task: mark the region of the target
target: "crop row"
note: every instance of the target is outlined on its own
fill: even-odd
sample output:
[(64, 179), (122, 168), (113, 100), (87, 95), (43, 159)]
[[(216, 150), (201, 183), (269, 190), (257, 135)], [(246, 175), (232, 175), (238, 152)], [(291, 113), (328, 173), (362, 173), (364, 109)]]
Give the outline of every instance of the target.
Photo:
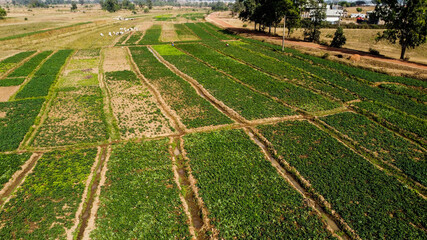
[(178, 189), (174, 181), (174, 175), (172, 169), (172, 162), (169, 158), (167, 139), (157, 141), (146, 141), (139, 143), (130, 142), (126, 144), (114, 146), (111, 156), (108, 162), (108, 171), (106, 175), (106, 183), (101, 192), (100, 199), (100, 207), (97, 213), (96, 228), (91, 234), (91, 239), (190, 239), (186, 216), (180, 201)]
[(358, 108), (355, 109), (364, 114), (371, 115), (375, 116), (374, 119), (379, 122), (386, 121), (394, 125), (398, 128), (408, 132), (414, 133), (419, 136), (426, 140), (427, 138), (427, 123), (425, 119), (421, 119), (407, 114), (392, 108), (386, 106), (382, 104), (380, 104), (370, 101), (365, 101), (352, 104)]
[[(360, 81), (354, 78), (350, 78), (342, 73), (332, 71), (328, 71), (324, 67), (311, 64), (310, 62), (306, 62), (302, 60), (287, 56), (283, 54), (269, 50), (257, 47), (257, 46), (249, 44), (240, 44), (238, 45), (240, 52), (244, 49), (251, 49), (254, 55), (254, 51), (258, 52), (262, 52), (263, 55), (267, 55), (286, 63), (296, 66), (300, 66), (300, 68), (322, 78), (327, 81), (332, 85), (347, 89), (352, 92), (363, 98), (383, 103), (418, 117), (423, 117), (427, 115), (427, 106), (421, 103), (415, 102), (403, 96), (392, 94), (376, 87), (369, 86), (369, 82)], [(274, 73), (280, 74), (284, 74), (278, 70)], [(264, 68), (268, 70), (267, 64), (265, 64)], [(264, 62), (266, 62), (265, 58), (261, 57)]]
[(196, 179), (199, 192), (208, 210), (211, 222), (219, 231), (219, 239), (325, 239), (331, 237), (329, 232), (325, 230), (324, 225), (310, 207), (304, 204), (302, 196), (290, 186), (288, 182), (280, 176), (270, 162), (265, 159), (258, 146), (249, 139), (242, 130), (228, 130), (218, 132), (191, 134), (184, 137), (185, 148), (193, 174)]
[(212, 35), (216, 38), (220, 40), (228, 40), (233, 39), (228, 35), (224, 34), (219, 31), (219, 30), (212, 27), (213, 25), (209, 23), (203, 22), (199, 22), (201, 23), (196, 23), (196, 24)]
[(144, 45), (158, 44), (160, 43), (159, 39), (160, 39), (162, 29), (161, 25), (153, 25), (152, 27), (147, 30), (146, 30), (145, 34), (139, 43), (139, 44)]
[(265, 96), (255, 92), (244, 86), (234, 81), (225, 75), (216, 71), (202, 63), (171, 46), (167, 45), (158, 45), (153, 48), (168, 61), (177, 67), (181, 71), (188, 75), (197, 81), (216, 98), (240, 114), (245, 118), (250, 120), (262, 118), (277, 117), (294, 114), (294, 112), (288, 108), (280, 104)]
[(210, 41), (214, 40), (217, 41), (218, 39), (206, 31), (199, 25), (195, 23), (185, 23), (186, 28), (187, 27), (203, 41)]
[(34, 51), (29, 51), (25, 52), (21, 52), (16, 54), (1, 61), (0, 62), (0, 74), (7, 71), (12, 68), (17, 64), (22, 61), (26, 58), (30, 56), (36, 52)]
[[(304, 54), (295, 49), (285, 48), (285, 52), (290, 54), (295, 58), (303, 60), (314, 63), (320, 66), (326, 67), (327, 69), (332, 70), (339, 73), (343, 73), (349, 76), (360, 78), (370, 82), (395, 82), (417, 87), (422, 87), (427, 88), (427, 83), (423, 81), (406, 77), (392, 76), (385, 74), (371, 71), (356, 67), (354, 67), (341, 63), (309, 55), (310, 54)], [(244, 41), (275, 51), (281, 50), (280, 46), (275, 45), (250, 39), (244, 39)]]
[(0, 154), (0, 189), (2, 189), (5, 183), (7, 183), (12, 176), (16, 171), (20, 169), (21, 165), (30, 158), (31, 154), (29, 153), (22, 153), (20, 154)]
[(133, 45), (138, 44), (138, 43), (140, 39), (143, 35), (143, 32), (139, 32), (139, 31), (131, 35), (131, 37), (127, 40), (125, 44)]
[(392, 84), (380, 84), (379, 87), (388, 91), (392, 93), (405, 96), (411, 99), (414, 99), (422, 103), (427, 102), (427, 95), (425, 90), (420, 90), (422, 89), (408, 87), (400, 85)]
[(254, 69), (244, 64), (238, 62), (211, 49), (198, 44), (186, 44), (177, 46), (184, 50), (217, 68), (231, 75), (241, 81), (253, 87), (258, 90), (280, 99), (291, 105), (301, 108), (307, 111), (318, 111), (331, 109), (340, 106), (337, 104), (333, 103), (329, 100), (319, 95), (307, 90), (284, 81), (277, 80), (270, 76)]
[(204, 99), (198, 95), (194, 88), (186, 81), (174, 73), (156, 59), (155, 57), (147, 48), (143, 47), (144, 48), (131, 48), (132, 55), (134, 60), (141, 72), (147, 79), (150, 83), (154, 85), (161, 94), (169, 106), (177, 113), (184, 125), (190, 128), (195, 128), (205, 126), (231, 123), (232, 121), (225, 116)]
[(312, 188), (323, 196), (331, 205), (332, 209), (336, 210), (357, 233), (363, 239), (382, 239), (386, 238), (401, 239), (425, 239), (427, 234), (424, 230), (427, 226), (427, 201), (406, 187), (393, 177), (386, 174), (372, 165), (366, 160), (327, 134), (321, 131), (306, 121), (288, 122), (273, 125), (259, 126), (260, 131), (273, 145), (277, 151), (289, 164), (297, 169), (304, 178), (310, 182)]
[(182, 17), (190, 20), (190, 19), (192, 20), (203, 19), (205, 15), (205, 13), (186, 13), (181, 15), (182, 14), (177, 15), (177, 17)]
[(127, 139), (139, 137), (150, 136), (148, 137), (170, 133), (174, 130), (170, 125), (167, 119), (163, 114), (155, 102), (153, 95), (149, 91), (141, 82), (134, 72), (130, 71), (117, 71), (115, 72), (107, 72), (105, 75), (106, 82), (110, 91), (110, 100), (113, 112), (117, 119), (121, 137)]
[(51, 51), (45, 51), (38, 54), (25, 63), (21, 66), (13, 71), (12, 73), (7, 76), (9, 77), (26, 77), (36, 69), (44, 59), (45, 59), (53, 52)]
[(80, 204), (86, 181), (89, 175), (97, 153), (97, 149), (90, 149), (86, 150), (70, 150), (61, 152), (57, 151), (46, 153), (38, 161), (33, 171), (26, 178), (22, 186), (18, 188), (13, 197), (4, 205), (4, 209), (0, 213), (0, 235), (2, 239), (66, 239), (66, 233), (74, 224), (74, 220), (77, 209)]
[(125, 35), (121, 36), (119, 40), (117, 41), (116, 46), (118, 45), (122, 45), (125, 44), (125, 40), (129, 37), (129, 34), (123, 34)]
[(322, 119), (328, 124), (347, 136), (351, 138), (383, 160), (395, 165), (405, 173), (421, 183), (427, 186), (427, 163), (425, 158), (426, 153), (423, 149), (399, 136), (385, 128), (371, 121), (365, 117), (354, 113), (347, 112), (345, 113), (337, 114), (328, 116)]
[(41, 67), (35, 74), (34, 76), (24, 87), (16, 96), (17, 99), (21, 99), (35, 97), (47, 96), (48, 93), (51, 86), (56, 79), (59, 72), (62, 67), (69, 56), (73, 50), (60, 50), (51, 56)]
[(5, 117), (0, 119), (0, 151), (9, 151), (14, 150), (18, 148), (25, 135), (30, 128), (33, 124), (35, 119), (39, 112), (44, 101), (44, 99), (31, 99), (27, 100), (23, 100), (10, 102), (0, 102), (0, 112), (5, 113)]

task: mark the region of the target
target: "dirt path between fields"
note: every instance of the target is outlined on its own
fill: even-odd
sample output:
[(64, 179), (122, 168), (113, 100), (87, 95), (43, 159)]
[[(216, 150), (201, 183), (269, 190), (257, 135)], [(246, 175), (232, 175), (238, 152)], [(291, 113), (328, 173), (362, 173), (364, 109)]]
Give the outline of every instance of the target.
[[(300, 41), (286, 40), (285, 41), (285, 46), (288, 45), (298, 46), (310, 49), (316, 49), (323, 50), (336, 53), (337, 54), (341, 53), (344, 54), (358, 54), (363, 58), (376, 60), (378, 61), (390, 63), (422, 70), (427, 70), (427, 65), (409, 62), (406, 62), (395, 59), (387, 58), (388, 57), (375, 56), (365, 52), (356, 50), (339, 48), (333, 48), (328, 46), (324, 46), (319, 44)], [(206, 19), (207, 20), (222, 28), (228, 29), (239, 34), (247, 34), (248, 37), (260, 40), (267, 40), (281, 46), (282, 41), (282, 37), (278, 36), (271, 36), (266, 33), (254, 31), (243, 28), (239, 28), (228, 23), (218, 18), (218, 12), (214, 12), (207, 16)]]

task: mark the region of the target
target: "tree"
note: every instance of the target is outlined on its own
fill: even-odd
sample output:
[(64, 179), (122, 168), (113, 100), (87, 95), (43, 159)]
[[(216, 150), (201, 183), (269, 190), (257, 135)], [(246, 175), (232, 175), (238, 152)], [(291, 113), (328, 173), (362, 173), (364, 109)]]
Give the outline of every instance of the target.
[(80, 5), (84, 5), (84, 0), (79, 0)]
[(241, 12), (243, 9), (243, 3), (241, 1), (237, 1), (232, 5), (231, 9), (233, 18), (236, 14), (237, 14)]
[(6, 15), (7, 17), (7, 13), (6, 10), (1, 7), (0, 8), (0, 19), (3, 19)]
[(346, 37), (344, 35), (343, 29), (342, 27), (338, 27), (334, 35), (334, 37), (331, 43), (331, 46), (334, 47), (340, 48), (342, 46), (346, 43)]
[(361, 11), (362, 13), (363, 9), (359, 7), (358, 8), (357, 6), (356, 11), (360, 13)]
[(320, 29), (322, 25), (322, 22), (326, 19), (325, 5), (322, 0), (310, 0), (309, 6), (311, 6), (310, 15), (310, 19), (305, 19), (303, 22), (304, 28), (304, 38), (306, 41), (315, 42), (319, 42), (320, 38)]
[(77, 6), (76, 2), (73, 1), (71, 4), (71, 11), (73, 11), (77, 10)]
[(401, 52), (400, 59), (404, 59), (407, 48), (414, 48), (426, 42), (427, 28), (427, 0), (377, 0), (375, 11), (378, 17), (384, 20), (386, 29), (383, 33), (379, 33), (376, 40), (385, 39), (394, 44), (398, 41), (401, 47)]
[(109, 12), (114, 12), (120, 9), (120, 5), (119, 7), (117, 0), (108, 0), (104, 1), (100, 1), (100, 3), (102, 7), (102, 9), (107, 10)]
[(150, 9), (151, 10), (153, 6), (153, 4), (152, 0), (147, 0), (147, 5), (149, 10)]

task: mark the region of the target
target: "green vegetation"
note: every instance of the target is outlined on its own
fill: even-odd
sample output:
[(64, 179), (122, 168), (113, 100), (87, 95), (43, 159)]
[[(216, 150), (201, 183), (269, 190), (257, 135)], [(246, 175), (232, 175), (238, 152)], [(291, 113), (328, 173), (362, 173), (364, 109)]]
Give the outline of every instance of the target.
[(33, 78), (25, 85), (23, 89), (20, 90), (16, 96), (17, 99), (20, 99), (36, 97), (47, 96), (48, 93), (51, 86), (55, 81), (62, 67), (69, 56), (72, 52), (72, 50), (60, 50), (50, 57), (41, 67), (35, 74)]
[(205, 30), (199, 25), (195, 23), (185, 23), (186, 28), (187, 27), (203, 41), (216, 41), (220, 40), (218, 39), (214, 36), (209, 33)]
[(43, 154), (42, 158), (39, 160), (32, 173), (27, 176), (24, 183), (16, 192), (13, 198), (5, 204), (3, 211), (0, 212), (0, 236), (5, 239), (65, 239), (67, 235), (65, 231), (73, 226), (76, 212), (81, 200), (85, 185), (97, 153), (97, 149), (90, 149), (88, 150), (81, 150), (55, 151)]
[(426, 231), (421, 230), (426, 228), (427, 218), (426, 212), (427, 208), (427, 201), (422, 198), (402, 184), (396, 179), (386, 174), (372, 165), (368, 161), (356, 154), (333, 138), (318, 129), (306, 121), (296, 121), (258, 127), (263, 135), (267, 138), (282, 157), (299, 171), (304, 178), (308, 180), (313, 188), (323, 196), (331, 205), (358, 234), (363, 239), (372, 239), (392, 237), (398, 239), (423, 239), (427, 237)]
[(0, 82), (0, 87), (15, 86), (21, 85), (25, 80), (25, 78), (4, 78), (6, 79), (1, 79)]
[(217, 68), (258, 90), (280, 99), (291, 105), (298, 107), (307, 111), (318, 111), (330, 109), (339, 106), (338, 104), (334, 104), (329, 100), (312, 92), (284, 81), (277, 80), (270, 76), (254, 69), (244, 64), (240, 63), (229, 57), (223, 55), (213, 50), (198, 44), (186, 44), (178, 46), (178, 47), (184, 50)]
[(388, 91), (395, 94), (405, 96), (409, 98), (422, 103), (427, 102), (427, 96), (426, 91), (419, 88), (407, 87), (402, 85), (392, 84), (380, 84), (379, 87)]
[(100, 207), (98, 211), (96, 223), (97, 227), (91, 234), (91, 239), (110, 239), (114, 238), (125, 239), (190, 239), (186, 216), (183, 210), (179, 196), (179, 192), (174, 180), (172, 168), (172, 162), (169, 158), (167, 139), (157, 141), (148, 141), (140, 143), (130, 142), (126, 144), (114, 146), (112, 154), (108, 162), (108, 168), (106, 184), (103, 188), (100, 198)]
[(215, 97), (233, 109), (247, 119), (251, 120), (261, 118), (278, 117), (295, 113), (288, 108), (274, 101), (273, 100), (255, 92), (244, 86), (234, 81), (225, 75), (218, 72), (199, 62), (195, 59), (187, 55), (173, 47), (168, 45), (158, 45), (153, 48), (168, 61), (175, 65), (179, 70), (189, 75), (201, 84)]
[(36, 52), (34, 51), (28, 51), (24, 52), (21, 52), (16, 54), (1, 61), (0, 62), (0, 74), (7, 71), (12, 68), (17, 64), (22, 61), (26, 58), (30, 56)]
[(177, 17), (181, 17), (191, 20), (195, 20), (202, 19), (204, 18), (206, 14), (204, 13), (184, 13), (186, 14), (178, 15), (177, 16)]
[(154, 17), (155, 21), (169, 21), (176, 20), (176, 17), (173, 17), (173, 14), (161, 14), (163, 15), (159, 15)]
[(45, 51), (38, 54), (25, 63), (21, 66), (8, 75), (8, 77), (26, 77), (34, 71), (40, 64), (40, 63), (50, 55), (52, 54), (52, 51)]
[(21, 142), (28, 131), (33, 124), (35, 119), (39, 112), (44, 101), (44, 99), (32, 99), (28, 100), (25, 100), (9, 102), (0, 102), (0, 112), (7, 114), (4, 118), (0, 118), (0, 151), (10, 151), (14, 150), (18, 148)]
[(134, 60), (141, 72), (147, 79), (150, 83), (154, 85), (161, 94), (167, 103), (179, 116), (183, 124), (190, 128), (195, 128), (204, 126), (224, 124), (232, 123), (233, 122), (216, 109), (208, 102), (200, 96), (197, 93), (188, 82), (178, 76), (157, 60), (153, 54), (145, 47), (143, 48), (131, 48), (132, 55)]
[(356, 110), (366, 115), (371, 116), (373, 115), (373, 118), (380, 123), (385, 121), (392, 124), (398, 128), (403, 130), (407, 132), (413, 133), (423, 138), (423, 139), (427, 139), (427, 121), (424, 119), (420, 119), (407, 114), (392, 108), (376, 103), (369, 101), (362, 101), (364, 102), (354, 103), (357, 108)]
[(395, 165), (405, 173), (424, 185), (427, 185), (427, 163), (425, 158), (426, 153), (423, 149), (388, 130), (381, 126), (376, 124), (363, 116), (348, 112), (334, 115), (323, 118), (325, 122), (339, 131), (356, 141), (362, 146), (371, 151), (372, 153), (385, 161)]
[(228, 40), (233, 39), (228, 35), (224, 34), (219, 31), (217, 30), (219, 29), (214, 29), (212, 26), (212, 24), (203, 22), (204, 23), (195, 23), (202, 28), (210, 34), (216, 37), (217, 39), (222, 40)]
[(193, 39), (197, 37), (183, 24), (174, 24), (174, 27), (179, 39), (182, 41), (188, 40), (189, 39)]
[(234, 130), (188, 135), (184, 137), (186, 151), (193, 174), (197, 181), (197, 186), (207, 208), (213, 225), (219, 230), (219, 239), (242, 239), (251, 238), (274, 239), (322, 239), (331, 238), (330, 234), (325, 228), (323, 224), (310, 207), (304, 204), (302, 196), (284, 179), (278, 174), (276, 169), (265, 159), (258, 146), (249, 139), (242, 130)]
[(162, 42), (159, 41), (161, 34), (162, 29), (161, 25), (153, 25), (152, 27), (147, 30), (146, 30), (145, 34), (139, 43), (139, 44), (144, 45), (158, 44)]
[(139, 32), (139, 31), (131, 35), (131, 36), (124, 44), (130, 45), (134, 45), (138, 44), (139, 41), (143, 35), (143, 32)]
[(0, 189), (2, 189), (5, 183), (7, 183), (12, 176), (16, 171), (20, 169), (21, 165), (22, 165), (30, 158), (31, 154), (29, 153), (24, 153), (20, 154), (0, 154)]

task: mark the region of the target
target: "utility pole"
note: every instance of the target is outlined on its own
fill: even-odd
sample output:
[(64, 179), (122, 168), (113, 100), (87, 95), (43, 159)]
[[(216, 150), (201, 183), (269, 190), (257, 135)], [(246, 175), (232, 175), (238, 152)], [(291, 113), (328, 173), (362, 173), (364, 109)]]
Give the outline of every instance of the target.
[(284, 47), (285, 37), (285, 28), (286, 16), (285, 14), (284, 19), (283, 33), (282, 44), (282, 53), (284, 51)]

